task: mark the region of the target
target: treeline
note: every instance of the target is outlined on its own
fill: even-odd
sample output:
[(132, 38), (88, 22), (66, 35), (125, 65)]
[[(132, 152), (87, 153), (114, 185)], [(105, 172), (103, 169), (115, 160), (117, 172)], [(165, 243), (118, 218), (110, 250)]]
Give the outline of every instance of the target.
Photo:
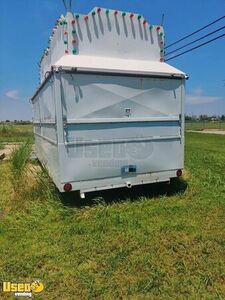
[(0, 121), (0, 124), (5, 123), (18, 124), (23, 125), (29, 124), (33, 123), (29, 120), (15, 120), (13, 121), (7, 120), (3, 121)]
[(203, 114), (205, 115), (194, 116), (196, 115), (185, 115), (185, 120), (188, 121), (209, 121), (213, 122), (218, 121), (225, 121), (225, 115), (218, 116), (214, 115), (210, 116)]

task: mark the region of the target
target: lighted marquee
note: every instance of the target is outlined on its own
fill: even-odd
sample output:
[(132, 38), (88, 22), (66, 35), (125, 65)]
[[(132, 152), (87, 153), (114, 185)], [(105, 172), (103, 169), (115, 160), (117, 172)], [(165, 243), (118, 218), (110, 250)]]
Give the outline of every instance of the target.
[(40, 79), (43, 80), (46, 73), (63, 55), (77, 55), (86, 56), (107, 57), (137, 60), (156, 61), (164, 62), (164, 32), (162, 26), (150, 24), (143, 16), (138, 14), (100, 8), (95, 8), (87, 15), (75, 14), (68, 12), (65, 17), (61, 16), (57, 22), (49, 39), (49, 46), (45, 50), (40, 63)]

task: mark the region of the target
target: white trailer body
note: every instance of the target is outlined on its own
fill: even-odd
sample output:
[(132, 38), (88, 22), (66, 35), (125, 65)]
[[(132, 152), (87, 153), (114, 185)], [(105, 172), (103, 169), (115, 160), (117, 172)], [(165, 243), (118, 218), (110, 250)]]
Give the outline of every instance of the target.
[[(185, 74), (163, 62), (162, 55), (162, 27), (150, 26), (146, 29), (145, 20), (134, 14), (130, 14), (130, 19), (125, 21), (125, 16), (122, 12), (113, 13), (107, 10), (97, 8), (87, 16), (74, 17), (70, 12), (65, 19), (61, 18), (52, 42), (54, 44), (48, 50), (40, 69), (41, 84), (32, 99), (34, 111), (34, 126), (36, 153), (42, 164), (46, 166), (53, 180), (60, 191), (78, 190), (81, 194), (91, 191), (138, 185), (149, 183), (169, 181), (171, 178), (179, 176), (184, 166), (184, 104)], [(68, 31), (76, 32), (76, 48), (74, 48), (74, 39), (69, 46)], [(65, 30), (67, 35), (65, 44)]]

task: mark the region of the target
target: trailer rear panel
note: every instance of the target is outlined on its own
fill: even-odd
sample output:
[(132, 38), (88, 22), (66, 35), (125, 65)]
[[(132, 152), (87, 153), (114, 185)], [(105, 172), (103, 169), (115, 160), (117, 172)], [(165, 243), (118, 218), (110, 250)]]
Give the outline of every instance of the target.
[(69, 12), (65, 17), (61, 17), (54, 29), (53, 35), (40, 63), (40, 85), (32, 99), (34, 111), (34, 127), (36, 150), (37, 155), (42, 164), (46, 166), (55, 183), (60, 191), (78, 190), (82, 193), (89, 191), (142, 184), (161, 181), (168, 181), (179, 174), (184, 165), (184, 98), (185, 74), (164, 62), (164, 31), (161, 25), (150, 25), (142, 16), (134, 14), (126, 14), (103, 9), (95, 9), (86, 16), (75, 14)]

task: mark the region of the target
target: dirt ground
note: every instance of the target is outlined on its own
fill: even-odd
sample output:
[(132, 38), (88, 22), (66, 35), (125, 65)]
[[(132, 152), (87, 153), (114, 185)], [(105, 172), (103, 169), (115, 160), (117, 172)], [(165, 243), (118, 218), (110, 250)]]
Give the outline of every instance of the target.
[[(4, 149), (1, 149), (0, 152), (0, 158), (2, 154), (5, 154), (5, 156), (4, 160), (9, 160), (10, 158), (10, 156), (14, 148), (15, 150), (16, 146), (17, 148), (19, 144), (5, 144), (4, 147)], [(33, 145), (33, 149), (34, 151), (34, 147)]]
[(5, 154), (5, 156), (4, 160), (9, 160), (11, 154), (14, 148), (18, 146), (15, 144), (5, 144), (4, 147), (4, 149), (1, 149), (0, 152), (0, 156), (3, 154)]
[(217, 129), (205, 129), (200, 131), (196, 130), (186, 130), (189, 132), (196, 132), (200, 133), (213, 134), (225, 135), (225, 130)]
[(201, 132), (205, 133), (209, 133), (216, 134), (225, 135), (225, 130), (215, 129), (205, 129)]

